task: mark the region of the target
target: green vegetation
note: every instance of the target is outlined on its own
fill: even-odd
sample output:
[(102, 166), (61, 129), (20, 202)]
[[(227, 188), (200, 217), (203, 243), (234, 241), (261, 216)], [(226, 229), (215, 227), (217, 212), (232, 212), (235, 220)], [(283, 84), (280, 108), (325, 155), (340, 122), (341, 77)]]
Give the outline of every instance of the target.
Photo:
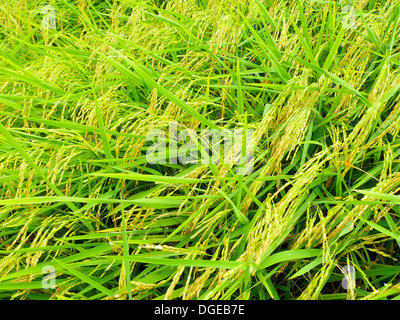
[[(399, 1), (367, 0), (355, 1), (354, 9), (344, 13), (345, 1), (265, 0), (158, 0), (80, 0), (76, 1), (8, 0), (0, 4), (0, 299), (400, 299), (400, 101), (400, 40)], [(254, 129), (254, 171), (246, 176), (237, 175), (232, 164), (148, 164), (145, 155), (151, 143), (145, 137), (154, 128), (167, 132), (169, 121), (178, 122), (178, 129)], [(341, 284), (345, 265), (355, 266), (356, 284), (345, 291)], [(51, 18), (40, 10), (47, 5), (55, 7), (56, 29), (44, 28), (41, 21)], [(44, 287), (47, 266), (55, 267), (56, 288)]]

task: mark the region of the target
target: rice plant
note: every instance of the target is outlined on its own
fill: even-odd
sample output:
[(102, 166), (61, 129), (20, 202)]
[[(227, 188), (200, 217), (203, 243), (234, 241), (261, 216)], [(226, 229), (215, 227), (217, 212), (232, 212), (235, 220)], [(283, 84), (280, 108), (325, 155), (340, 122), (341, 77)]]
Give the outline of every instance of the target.
[[(399, 1), (367, 0), (350, 1), (260, 0), (77, 0), (11, 0), (0, 3), (0, 299), (53, 300), (270, 300), (393, 300), (400, 299), (400, 100), (400, 42)], [(235, 132), (252, 132), (242, 139), (225, 139), (223, 131), (232, 137)], [(251, 170), (243, 171), (243, 159), (251, 160)], [(211, 140), (200, 132), (217, 132)], [(163, 161), (149, 161), (149, 153), (154, 155)], [(177, 161), (190, 154), (192, 161)]]

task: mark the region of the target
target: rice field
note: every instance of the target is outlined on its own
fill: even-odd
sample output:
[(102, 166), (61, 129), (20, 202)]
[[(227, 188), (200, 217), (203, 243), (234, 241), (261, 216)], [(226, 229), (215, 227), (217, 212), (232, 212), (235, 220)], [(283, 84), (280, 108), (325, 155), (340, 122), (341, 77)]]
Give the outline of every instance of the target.
[(0, 3), (0, 300), (400, 300), (400, 40), (399, 1), (367, 0), (351, 1), (327, 0), (104, 0), (11, 0)]

